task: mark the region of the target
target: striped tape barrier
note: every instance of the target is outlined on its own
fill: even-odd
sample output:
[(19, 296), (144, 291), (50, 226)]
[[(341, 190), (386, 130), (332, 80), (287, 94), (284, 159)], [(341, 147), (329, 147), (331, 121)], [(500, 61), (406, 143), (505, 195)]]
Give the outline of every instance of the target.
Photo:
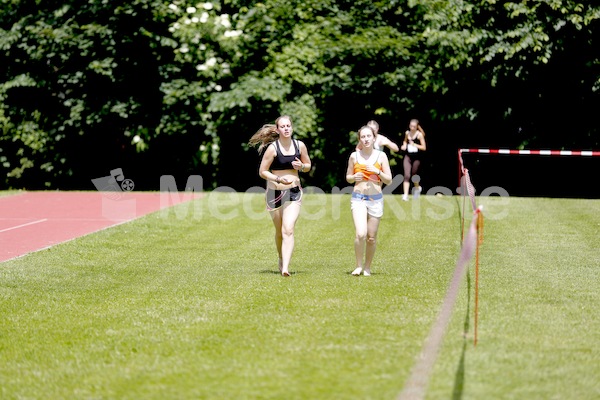
[(600, 151), (590, 150), (529, 150), (507, 149), (488, 149), (474, 148), (472, 149), (466, 148), (459, 149), (459, 153), (469, 153), (492, 154), (526, 155), (562, 156), (576, 156), (591, 157), (600, 156)]

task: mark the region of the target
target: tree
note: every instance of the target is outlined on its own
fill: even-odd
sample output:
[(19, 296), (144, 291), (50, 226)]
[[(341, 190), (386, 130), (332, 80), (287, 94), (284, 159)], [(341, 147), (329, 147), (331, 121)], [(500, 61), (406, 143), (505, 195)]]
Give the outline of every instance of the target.
[(293, 115), (297, 136), (308, 143), (315, 167), (305, 182), (327, 189), (340, 184), (356, 130), (369, 119), (378, 119), (384, 133), (398, 140), (410, 118), (419, 117), (429, 132), (431, 184), (454, 184), (455, 150), (460, 146), (515, 146), (598, 147), (597, 125), (592, 115), (598, 105), (599, 59), (596, 43), (600, 7), (581, 2), (548, 0), (526, 2), (468, 1), (366, 1), (266, 0), (262, 2), (235, 0), (198, 3), (180, 0), (167, 4), (154, 0), (123, 2), (49, 5), (30, 1), (12, 0), (0, 13), (0, 46), (5, 51), (0, 62), (8, 67), (0, 75), (0, 122), (2, 126), (0, 161), (8, 171), (8, 187), (80, 187), (112, 167), (123, 167), (149, 179), (141, 185), (151, 187), (155, 175), (201, 173), (212, 186), (228, 185), (240, 190), (264, 183), (255, 175), (259, 155), (245, 143), (261, 124), (273, 121), (280, 113)]
[(120, 1), (106, 2), (51, 2), (13, 1), (0, 12), (0, 47), (4, 50), (0, 62), (7, 67), (2, 74), (0, 89), (0, 119), (3, 134), (0, 140), (2, 165), (7, 169), (7, 185), (14, 187), (41, 188), (47, 187), (80, 188), (90, 186), (89, 179), (104, 175), (115, 166), (134, 168), (137, 151), (144, 150), (147, 140), (163, 131), (174, 131), (163, 118), (163, 95), (160, 89), (164, 72), (173, 62), (173, 42), (164, 37), (170, 21), (168, 11), (159, 1), (140, 0), (131, 2)]

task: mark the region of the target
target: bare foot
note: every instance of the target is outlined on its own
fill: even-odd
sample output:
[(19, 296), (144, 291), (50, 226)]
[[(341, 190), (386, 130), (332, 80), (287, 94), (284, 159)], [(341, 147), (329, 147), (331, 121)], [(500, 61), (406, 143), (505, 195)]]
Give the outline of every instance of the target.
[(362, 267), (357, 267), (351, 274), (354, 276), (358, 276), (360, 275), (362, 271)]
[(291, 276), (289, 275), (291, 274), (287, 271), (282, 271), (282, 276), (287, 277)]

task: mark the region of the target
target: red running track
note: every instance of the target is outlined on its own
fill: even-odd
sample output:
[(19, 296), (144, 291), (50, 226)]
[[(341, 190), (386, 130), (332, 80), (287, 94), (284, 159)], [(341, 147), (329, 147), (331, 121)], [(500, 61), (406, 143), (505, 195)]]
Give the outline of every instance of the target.
[(25, 192), (19, 194), (0, 197), (0, 262), (5, 261), (119, 224), (124, 223), (172, 205), (197, 198), (197, 195), (170, 196), (161, 200), (161, 193), (109, 192)]

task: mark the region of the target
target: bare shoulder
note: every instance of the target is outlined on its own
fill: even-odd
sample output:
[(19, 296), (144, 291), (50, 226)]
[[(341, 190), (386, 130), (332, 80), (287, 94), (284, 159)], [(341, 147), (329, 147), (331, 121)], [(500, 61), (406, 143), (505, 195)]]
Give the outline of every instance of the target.
[(380, 151), (380, 153), (378, 157), (378, 161), (379, 160), (383, 161), (388, 162), (388, 158), (387, 154), (383, 151)]
[(264, 152), (263, 157), (266, 158), (274, 158), (276, 154), (275, 144), (273, 143), (272, 143), (268, 145)]
[(308, 150), (306, 145), (303, 141), (299, 140), (297, 140), (298, 145), (300, 150), (302, 151), (304, 148), (304, 150)]

